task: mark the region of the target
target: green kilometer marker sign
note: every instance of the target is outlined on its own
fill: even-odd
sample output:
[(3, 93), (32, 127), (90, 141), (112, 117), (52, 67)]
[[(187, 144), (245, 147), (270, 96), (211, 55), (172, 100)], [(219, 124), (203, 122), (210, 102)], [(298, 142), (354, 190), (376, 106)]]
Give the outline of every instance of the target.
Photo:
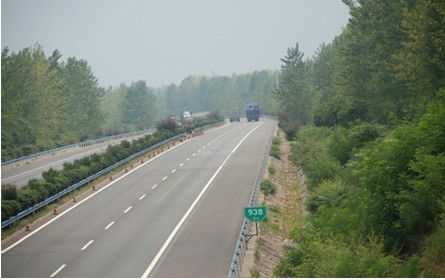
[(254, 222), (258, 222), (264, 220), (266, 216), (267, 212), (267, 207), (265, 206), (254, 206), (250, 207), (245, 207), (244, 210), (244, 215), (249, 221)]

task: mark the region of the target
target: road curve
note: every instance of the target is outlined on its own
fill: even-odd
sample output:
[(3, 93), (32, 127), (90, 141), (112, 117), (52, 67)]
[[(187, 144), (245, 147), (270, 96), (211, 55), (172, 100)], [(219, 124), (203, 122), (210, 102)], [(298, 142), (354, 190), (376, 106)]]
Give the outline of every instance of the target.
[[(145, 136), (143, 135), (128, 137), (114, 140), (83, 147), (78, 147), (63, 151), (57, 152), (54, 156), (48, 155), (50, 156), (45, 155), (41, 156), (38, 160), (34, 161), (33, 159), (25, 160), (24, 161), (29, 163), (23, 163), (18, 166), (14, 163), (1, 167), (1, 184), (12, 184), (21, 187), (28, 183), (29, 180), (35, 178), (41, 178), (41, 174), (51, 168), (58, 169), (62, 169), (63, 163), (68, 162), (73, 162), (73, 161), (95, 153), (101, 153), (105, 152), (108, 146), (117, 144), (125, 140), (130, 141)], [(153, 133), (156, 130), (154, 129), (149, 132), (149, 134)]]
[(225, 277), (233, 252), (242, 221), (242, 209), (248, 203), (251, 189), (269, 138), (276, 125), (275, 121), (263, 119), (258, 122), (245, 122), (229, 124), (212, 130), (177, 146), (129, 173), (79, 203), (68, 212), (60, 214), (50, 223), (39, 230), (34, 228), (33, 235), (12, 247), (2, 246), (2, 277), (139, 277), (143, 276), (154, 277)]

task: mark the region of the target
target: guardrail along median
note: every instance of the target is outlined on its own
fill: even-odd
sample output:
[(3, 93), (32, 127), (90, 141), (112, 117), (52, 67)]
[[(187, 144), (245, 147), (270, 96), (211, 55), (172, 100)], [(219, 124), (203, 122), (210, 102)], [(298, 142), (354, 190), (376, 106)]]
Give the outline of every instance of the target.
[[(182, 130), (177, 134), (163, 130), (136, 140), (131, 143), (125, 141), (117, 145), (109, 146), (107, 150), (104, 154), (94, 154), (64, 165), (64, 169), (59, 171), (51, 169), (43, 173), (43, 179), (33, 179), (24, 187), (14, 194), (3, 195), (2, 200), (2, 228), (6, 227), (36, 211), (78, 188), (124, 164), (144, 154), (162, 146), (172, 141), (185, 137), (187, 134)], [(201, 130), (224, 123), (220, 121), (214, 123), (208, 124), (195, 129)]]

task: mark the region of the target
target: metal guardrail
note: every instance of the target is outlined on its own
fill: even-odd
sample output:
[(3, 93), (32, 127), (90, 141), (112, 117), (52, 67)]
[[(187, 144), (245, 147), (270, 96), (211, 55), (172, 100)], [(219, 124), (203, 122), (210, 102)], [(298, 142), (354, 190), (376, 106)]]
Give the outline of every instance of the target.
[(136, 153), (90, 176), (72, 185), (56, 194), (33, 206), (2, 222), (1, 225), (1, 229), (23, 218), (63, 196), (67, 194), (85, 184), (105, 174), (119, 166), (120, 166), (140, 156), (141, 155), (159, 147), (171, 141), (178, 139), (178, 138), (186, 136), (186, 132), (173, 137), (169, 138)]
[[(2, 222), (0, 227), (3, 228), (23, 218), (45, 206), (85, 184), (105, 174), (119, 166), (120, 166), (140, 156), (141, 155), (159, 147), (167, 143), (187, 135), (187, 133), (183, 133), (175, 136), (162, 141), (149, 147), (134, 154), (104, 169), (72, 185), (56, 194), (33, 206)], [(220, 122), (203, 126), (194, 130), (201, 130), (224, 123), (224, 121)]]
[(114, 140), (122, 138), (136, 136), (146, 134), (151, 132), (155, 130), (153, 129), (147, 129), (149, 130), (144, 130), (133, 132), (109, 136), (96, 139), (90, 140), (69, 145), (60, 147), (30, 155), (15, 159), (7, 161), (1, 163), (1, 166), (3, 166), (20, 161), (32, 158), (35, 158), (42, 155), (46, 154), (50, 154), (58, 151), (67, 149), (75, 147), (82, 147), (95, 144), (100, 143), (107, 141)]
[[(249, 235), (251, 231), (251, 227), (252, 223), (245, 218), (244, 218), (237, 241), (235, 248), (229, 268), (228, 274), (227, 278), (232, 278), (234, 277), (239, 278), (243, 263), (247, 246), (246, 240)], [(255, 182), (253, 186), (249, 204), (248, 206), (256, 205), (257, 201), (257, 195), (259, 188), (259, 186), (262, 180), (262, 175), (265, 170), (267, 158), (272, 141), (272, 139), (275, 133), (276, 129), (274, 129), (267, 143), (265, 152), (262, 159), (260, 168), (258, 171)]]

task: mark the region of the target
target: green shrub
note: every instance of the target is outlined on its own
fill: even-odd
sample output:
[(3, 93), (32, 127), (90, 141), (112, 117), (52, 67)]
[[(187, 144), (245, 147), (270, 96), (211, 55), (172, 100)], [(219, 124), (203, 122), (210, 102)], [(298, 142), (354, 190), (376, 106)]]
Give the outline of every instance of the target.
[(4, 184), (6, 185), (2, 185), (1, 193), (2, 197), (2, 200), (13, 200), (17, 198), (17, 189), (15, 185), (9, 184)]
[(172, 132), (176, 132), (178, 126), (174, 120), (169, 119), (165, 119), (158, 122), (157, 126), (156, 126), (158, 130), (168, 130)]
[(2, 221), (8, 219), (8, 218), (17, 214), (23, 209), (21, 209), (21, 205), (18, 201), (14, 200), (3, 200), (2, 198), (1, 205), (1, 217)]
[(282, 140), (278, 137), (273, 137), (272, 142), (273, 145), (275, 145), (279, 146), (282, 142)]
[(269, 155), (278, 159), (281, 159), (281, 152), (278, 146), (276, 145), (272, 145), (270, 151)]
[(38, 179), (31, 179), (28, 183), (26, 187), (27, 188), (37, 191), (38, 195), (38, 200), (41, 201), (42, 201), (49, 197), (50, 192), (49, 191), (46, 187), (48, 187), (44, 184), (44, 180)]
[(275, 175), (276, 171), (275, 167), (271, 165), (271, 166), (268, 167), (268, 171), (270, 175)]
[(25, 187), (23, 187), (19, 192), (17, 196), (17, 200), (21, 205), (23, 209), (26, 209), (38, 203), (39, 201), (39, 194), (37, 190), (29, 189)]
[(269, 180), (265, 180), (261, 183), (260, 188), (260, 190), (263, 191), (264, 195), (271, 195), (275, 194), (276, 190), (276, 188), (274, 184)]

